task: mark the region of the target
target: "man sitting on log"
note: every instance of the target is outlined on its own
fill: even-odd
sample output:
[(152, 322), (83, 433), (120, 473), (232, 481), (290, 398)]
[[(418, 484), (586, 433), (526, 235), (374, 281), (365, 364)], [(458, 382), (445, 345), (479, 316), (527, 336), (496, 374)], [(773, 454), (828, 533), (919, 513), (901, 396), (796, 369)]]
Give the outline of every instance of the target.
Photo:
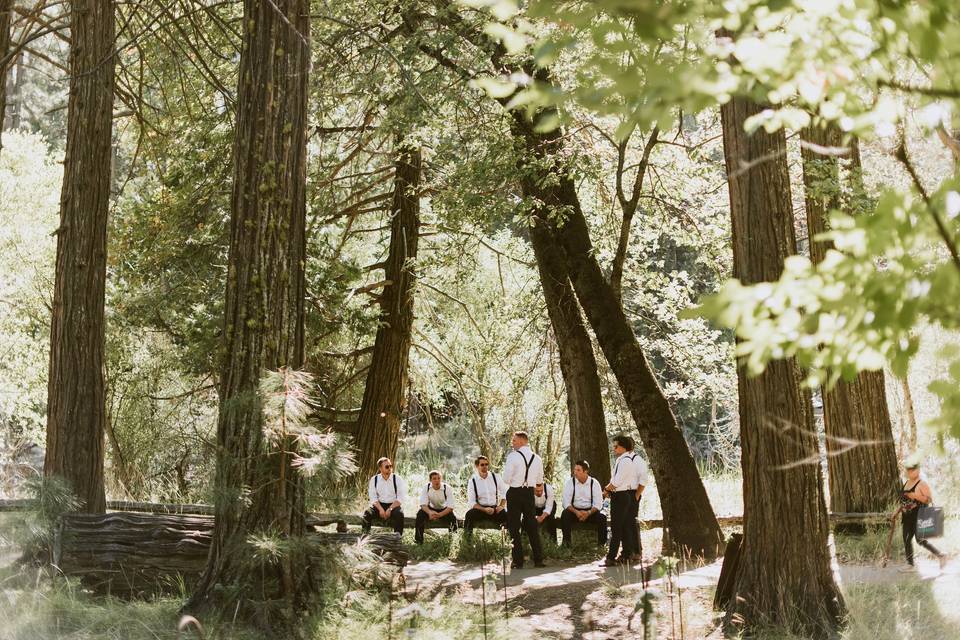
[(364, 533), (368, 533), (375, 518), (389, 522), (396, 533), (402, 534), (404, 526), (404, 517), (401, 505), (407, 494), (407, 486), (404, 480), (393, 473), (393, 463), (389, 458), (383, 457), (378, 460), (379, 473), (373, 476), (368, 483), (368, 496), (372, 505), (362, 515), (362, 529)]
[(599, 481), (589, 475), (590, 464), (586, 461), (582, 460), (575, 463), (573, 476), (566, 481), (563, 491), (562, 500), (563, 509), (560, 519), (564, 547), (572, 546), (572, 525), (576, 522), (583, 522), (595, 524), (597, 528), (597, 540), (599, 545), (605, 545), (607, 541), (607, 518), (601, 510), (603, 503), (602, 489)]
[(468, 538), (472, 535), (472, 531), (477, 522), (485, 520), (491, 521), (502, 527), (506, 526), (507, 520), (505, 505), (504, 485), (494, 472), (490, 470), (490, 462), (486, 456), (480, 455), (475, 461), (476, 471), (468, 483), (467, 503), (471, 506), (464, 518), (464, 529)]
[(457, 529), (457, 520), (453, 511), (454, 505), (454, 495), (448, 484), (442, 481), (442, 475), (438, 470), (434, 470), (429, 473), (430, 481), (420, 493), (420, 508), (417, 513), (415, 528), (415, 541), (418, 545), (424, 542), (424, 532), (427, 521), (439, 521), (447, 525), (451, 533)]
[(542, 536), (544, 531), (556, 545), (557, 534), (556, 536), (557, 526), (555, 517), (556, 513), (555, 489), (549, 483), (545, 483), (535, 488), (534, 495), (534, 501), (536, 520)]

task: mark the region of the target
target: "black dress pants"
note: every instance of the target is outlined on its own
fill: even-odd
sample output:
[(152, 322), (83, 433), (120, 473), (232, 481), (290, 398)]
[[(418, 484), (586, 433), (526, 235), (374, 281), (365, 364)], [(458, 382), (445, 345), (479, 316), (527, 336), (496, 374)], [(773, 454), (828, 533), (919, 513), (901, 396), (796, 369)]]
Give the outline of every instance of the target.
[(641, 553), (641, 546), (637, 521), (639, 510), (639, 502), (635, 496), (635, 491), (631, 490), (629, 497), (630, 502), (629, 509), (630, 509), (625, 526), (625, 540), (624, 547), (626, 556)]
[(524, 563), (524, 558), (522, 542), (522, 533), (526, 532), (531, 545), (533, 558), (536, 565), (543, 562), (542, 546), (535, 517), (536, 510), (534, 500), (534, 487), (510, 487), (506, 495), (507, 502), (508, 526), (512, 541), (512, 559), (514, 567), (521, 568)]
[(624, 555), (630, 555), (629, 547), (630, 543), (627, 530), (628, 522), (630, 516), (632, 496), (635, 492), (633, 489), (613, 492), (610, 496), (610, 528), (611, 532), (610, 543), (607, 556), (607, 561), (614, 562), (622, 544)]
[[(572, 545), (572, 524), (580, 522), (573, 512), (565, 509), (562, 513), (560, 519), (560, 525), (562, 533), (564, 546), (569, 547)], [(598, 544), (603, 545), (607, 543), (607, 519), (606, 515), (599, 511), (590, 514), (584, 522), (595, 524), (597, 528), (597, 540)]]
[[(404, 516), (401, 507), (397, 507), (391, 512), (389, 517), (386, 521), (380, 518), (379, 512), (372, 505), (362, 514), (362, 529), (365, 533), (369, 533), (371, 527), (374, 522), (381, 524), (388, 522), (393, 526), (394, 532), (402, 535), (404, 526)], [(390, 503), (382, 503), (381, 501), (380, 505), (385, 511), (391, 506)]]
[(468, 538), (472, 533), (473, 529), (478, 522), (485, 521), (493, 522), (501, 527), (506, 527), (507, 523), (507, 513), (504, 509), (492, 515), (474, 507), (467, 511), (464, 518), (464, 530)]
[[(550, 537), (556, 545), (557, 539), (557, 521), (555, 517), (557, 507), (556, 502), (554, 502), (551, 513), (539, 526), (540, 531)], [(544, 513), (544, 508), (539, 507), (535, 507), (535, 514), (537, 518)]]
[[(415, 529), (415, 543), (422, 544), (424, 540), (424, 533), (427, 522), (429, 522), (429, 514), (421, 508), (416, 514)], [(457, 521), (454, 512), (451, 511), (438, 519), (441, 523), (446, 524), (450, 531), (455, 531), (457, 528)], [(427, 508), (433, 513), (440, 513), (442, 510), (435, 509), (428, 505)]]

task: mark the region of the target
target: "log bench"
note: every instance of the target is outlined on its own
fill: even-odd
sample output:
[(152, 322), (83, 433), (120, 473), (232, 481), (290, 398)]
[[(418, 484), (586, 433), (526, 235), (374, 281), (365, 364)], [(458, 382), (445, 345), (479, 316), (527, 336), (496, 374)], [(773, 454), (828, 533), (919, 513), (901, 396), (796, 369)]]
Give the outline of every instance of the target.
[[(162, 514), (115, 512), (103, 515), (73, 514), (63, 516), (55, 533), (53, 547), (53, 563), (64, 575), (79, 577), (85, 586), (101, 593), (109, 593), (123, 597), (144, 595), (175, 587), (182, 581), (188, 585), (199, 577), (205, 566), (213, 530), (213, 517), (204, 515)], [(397, 535), (392, 533), (379, 533), (365, 537), (365, 543), (388, 562), (404, 566), (409, 558)], [(356, 544), (361, 537), (359, 533), (311, 532), (323, 544)]]

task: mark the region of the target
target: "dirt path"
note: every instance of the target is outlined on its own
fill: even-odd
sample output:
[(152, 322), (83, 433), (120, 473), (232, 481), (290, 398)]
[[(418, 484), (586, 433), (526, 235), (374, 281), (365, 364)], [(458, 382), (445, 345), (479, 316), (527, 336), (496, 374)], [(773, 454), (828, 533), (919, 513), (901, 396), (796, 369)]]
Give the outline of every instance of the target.
[[(502, 565), (488, 563), (482, 570), (487, 586), (485, 594), (481, 590), (481, 567), (443, 561), (411, 563), (404, 571), (408, 588), (431, 594), (441, 590), (459, 594), (463, 601), (479, 605), (485, 596), (491, 610), (502, 616), (506, 590), (507, 603), (514, 616), (509, 623), (515, 638), (532, 637), (542, 638), (603, 640), (642, 634), (641, 618), (637, 605), (644, 592), (639, 567), (601, 568), (598, 562), (575, 564), (553, 564), (546, 568), (511, 571), (508, 567), (504, 590)], [(721, 638), (719, 619), (712, 609), (712, 599), (721, 566), (719, 562), (684, 571), (669, 584), (664, 578), (651, 581), (648, 586), (657, 595), (655, 605), (659, 638), (681, 637), (680, 620), (684, 621), (683, 638)], [(913, 580), (927, 583), (934, 600), (948, 617), (952, 615), (960, 598), (960, 564), (956, 561), (941, 572), (936, 562), (920, 560), (915, 574), (900, 573), (898, 566), (844, 565), (835, 568), (845, 589), (862, 585), (906, 584)]]

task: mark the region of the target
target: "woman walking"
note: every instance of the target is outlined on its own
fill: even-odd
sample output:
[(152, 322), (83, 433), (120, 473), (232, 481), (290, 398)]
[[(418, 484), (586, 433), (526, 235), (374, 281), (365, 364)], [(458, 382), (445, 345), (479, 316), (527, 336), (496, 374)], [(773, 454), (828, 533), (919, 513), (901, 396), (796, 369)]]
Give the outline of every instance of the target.
[[(914, 555), (912, 541), (916, 536), (919, 507), (932, 504), (932, 493), (927, 482), (920, 477), (919, 462), (912, 461), (907, 463), (906, 469), (907, 479), (901, 488), (902, 518), (902, 527), (905, 555), (907, 566), (902, 568), (902, 572), (911, 572), (914, 568)], [(938, 558), (942, 570), (947, 561), (947, 557), (926, 540), (917, 538), (917, 542)]]

